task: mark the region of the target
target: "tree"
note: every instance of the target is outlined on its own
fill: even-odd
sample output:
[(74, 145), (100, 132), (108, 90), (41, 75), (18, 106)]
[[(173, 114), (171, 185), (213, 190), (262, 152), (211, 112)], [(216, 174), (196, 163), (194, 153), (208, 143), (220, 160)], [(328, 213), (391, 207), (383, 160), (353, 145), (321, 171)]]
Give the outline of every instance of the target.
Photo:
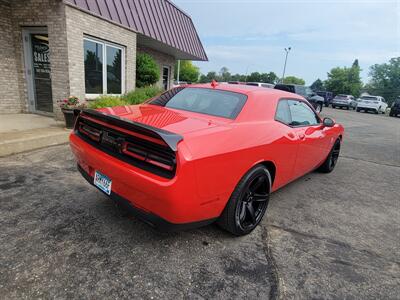
[(260, 82), (269, 83), (276, 83), (278, 79), (278, 77), (274, 72), (270, 72), (268, 73), (264, 73), (260, 74)]
[(313, 82), (310, 87), (313, 91), (323, 91), (325, 90), (324, 83), (321, 79), (318, 78), (318, 79)]
[(250, 82), (260, 82), (261, 80), (260, 81), (261, 77), (261, 74), (258, 72), (252, 72), (248, 77), (247, 75), (247, 80), (245, 81)]
[(149, 54), (145, 53), (137, 53), (136, 64), (136, 86), (141, 87), (148, 86), (154, 84), (159, 80), (160, 76), (160, 69), (155, 61)]
[(370, 67), (369, 74), (371, 78), (370, 82), (366, 86), (365, 88), (370, 94), (383, 96), (390, 104), (400, 95), (400, 57), (389, 59), (389, 63), (377, 64)]
[(232, 74), (229, 81), (234, 81), (245, 82), (246, 80), (246, 78), (247, 76), (243, 74), (239, 74), (237, 73), (233, 75)]
[(201, 75), (199, 81), (201, 83), (207, 83), (208, 81), (208, 79), (206, 75), (202, 74)]
[(222, 82), (230, 81), (231, 79), (231, 75), (227, 67), (222, 67), (220, 70), (219, 74), (220, 76), (217, 81), (224, 81)]
[(305, 84), (305, 80), (304, 79), (293, 76), (288, 76), (284, 78), (283, 83), (288, 84), (296, 84), (303, 85)]
[[(199, 79), (200, 72), (198, 67), (194, 65), (191, 61), (183, 60), (184, 61), (180, 61), (180, 69), (179, 80), (182, 81), (193, 82), (197, 82)], [(178, 77), (177, 75), (178, 67), (178, 63), (176, 63), (175, 68), (175, 79), (179, 78)]]
[(362, 83), (360, 77), (360, 72), (361, 70), (358, 64), (358, 60), (355, 60), (351, 68), (343, 67), (337, 67), (332, 69), (328, 74), (328, 78), (325, 83), (326, 90), (333, 92), (335, 95), (340, 94), (349, 94), (358, 97), (360, 94), (362, 87)]
[(206, 76), (207, 80), (207, 82), (211, 82), (213, 80), (218, 80), (218, 76), (216, 72), (212, 71), (210, 72), (208, 72)]

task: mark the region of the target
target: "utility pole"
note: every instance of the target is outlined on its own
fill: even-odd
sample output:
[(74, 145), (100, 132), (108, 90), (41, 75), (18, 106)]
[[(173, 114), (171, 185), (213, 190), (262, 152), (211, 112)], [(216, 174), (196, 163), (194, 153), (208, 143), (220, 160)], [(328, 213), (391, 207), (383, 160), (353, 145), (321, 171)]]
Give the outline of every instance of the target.
[(287, 47), (289, 48), (284, 48), (285, 52), (286, 52), (284, 65), (282, 78), (281, 81), (283, 84), (285, 73), (286, 67), (288, 55), (291, 49), (291, 47)]

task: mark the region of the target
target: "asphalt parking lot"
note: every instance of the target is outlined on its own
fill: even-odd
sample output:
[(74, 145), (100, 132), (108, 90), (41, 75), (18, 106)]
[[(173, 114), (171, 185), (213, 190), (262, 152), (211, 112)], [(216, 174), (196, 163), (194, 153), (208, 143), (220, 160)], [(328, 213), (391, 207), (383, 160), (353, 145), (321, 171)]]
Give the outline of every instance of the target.
[(251, 235), (238, 238), (227, 234), (214, 225), (186, 232), (160, 233), (132, 217), (124, 217), (103, 194), (87, 184), (77, 171), (68, 146), (58, 146), (0, 159), (0, 299), (27, 298), (144, 298), (148, 299), (167, 298), (204, 298), (321, 299), (399, 299), (400, 292), (400, 119), (387, 116), (324, 108), (323, 114), (331, 116), (344, 125), (346, 131), (340, 159), (334, 172), (330, 174), (310, 173), (273, 194), (267, 214), (262, 223)]

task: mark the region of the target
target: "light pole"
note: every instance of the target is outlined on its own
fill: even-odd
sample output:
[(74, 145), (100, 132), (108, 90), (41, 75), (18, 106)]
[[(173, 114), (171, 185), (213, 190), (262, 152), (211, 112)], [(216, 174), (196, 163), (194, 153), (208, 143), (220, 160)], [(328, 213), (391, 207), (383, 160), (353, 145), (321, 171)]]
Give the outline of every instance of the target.
[(284, 48), (285, 52), (286, 52), (284, 65), (282, 78), (281, 80), (283, 84), (285, 73), (286, 67), (288, 55), (291, 49), (291, 47), (287, 47), (289, 48)]
[(179, 79), (180, 75), (180, 60), (178, 60), (177, 65), (177, 79), (176, 79), (179, 85), (179, 81), (180, 77)]

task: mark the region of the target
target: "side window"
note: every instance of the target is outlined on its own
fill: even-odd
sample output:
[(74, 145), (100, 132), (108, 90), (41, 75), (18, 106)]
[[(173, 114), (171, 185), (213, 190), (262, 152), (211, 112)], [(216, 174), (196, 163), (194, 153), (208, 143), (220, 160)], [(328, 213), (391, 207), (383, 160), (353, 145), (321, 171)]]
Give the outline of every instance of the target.
[(291, 118), (288, 104), (288, 100), (280, 100), (278, 103), (276, 111), (275, 120), (276, 120), (288, 125), (291, 123)]
[(301, 126), (314, 125), (319, 124), (319, 119), (317, 116), (308, 105), (301, 101), (292, 100), (288, 100), (289, 109), (291, 116), (291, 123), (288, 125), (297, 126)]

